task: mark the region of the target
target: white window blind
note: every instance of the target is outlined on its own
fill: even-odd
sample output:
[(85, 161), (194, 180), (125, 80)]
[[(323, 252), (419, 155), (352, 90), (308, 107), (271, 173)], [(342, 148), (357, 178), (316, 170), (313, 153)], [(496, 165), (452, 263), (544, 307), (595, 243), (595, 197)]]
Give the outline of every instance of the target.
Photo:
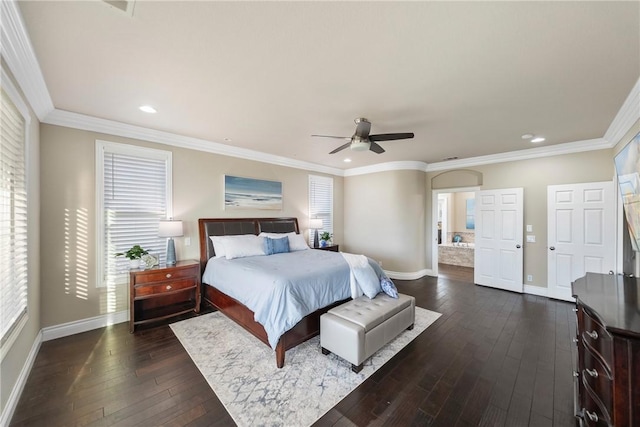
[(123, 253), (135, 245), (139, 245), (164, 263), (166, 254), (166, 238), (158, 237), (159, 221), (170, 216), (171, 184), (171, 152), (98, 141), (97, 148), (99, 175), (98, 184), (100, 225), (99, 232), (102, 238), (98, 241), (99, 271), (98, 286), (106, 286), (128, 282), (129, 260), (124, 257), (115, 257), (115, 253)]
[(0, 164), (0, 255), (0, 282), (1, 286), (0, 321), (1, 344), (4, 350), (13, 332), (27, 315), (27, 205), (25, 149), (26, 141), (26, 119), (13, 102), (3, 87), (1, 91)]
[[(325, 232), (333, 233), (333, 178), (313, 175), (309, 175), (309, 218), (318, 218), (323, 220), (323, 227), (317, 231), (320, 233)], [(309, 240), (310, 246), (313, 242), (313, 233), (309, 233)]]

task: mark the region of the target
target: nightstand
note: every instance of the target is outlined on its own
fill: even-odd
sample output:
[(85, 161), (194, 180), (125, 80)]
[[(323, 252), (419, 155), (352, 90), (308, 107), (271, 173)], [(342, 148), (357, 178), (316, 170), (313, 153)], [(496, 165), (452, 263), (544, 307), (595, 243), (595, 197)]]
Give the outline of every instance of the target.
[(201, 297), (200, 276), (200, 267), (199, 262), (191, 260), (179, 261), (174, 265), (170, 266), (161, 265), (150, 269), (130, 271), (130, 333), (134, 332), (136, 326), (165, 319), (192, 311), (199, 313)]
[(320, 247), (314, 248), (312, 249), (324, 250), (328, 251), (339, 252), (339, 245), (337, 244), (335, 245), (329, 245), (324, 247)]

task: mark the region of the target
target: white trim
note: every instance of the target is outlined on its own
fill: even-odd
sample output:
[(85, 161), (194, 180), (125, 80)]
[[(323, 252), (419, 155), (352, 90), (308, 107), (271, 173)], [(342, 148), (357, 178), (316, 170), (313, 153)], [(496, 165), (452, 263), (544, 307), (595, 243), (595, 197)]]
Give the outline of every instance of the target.
[(5, 342), (0, 347), (0, 362), (4, 360), (5, 357), (9, 352), (13, 345), (15, 341), (20, 335), (23, 329), (27, 323), (29, 319), (29, 307), (28, 309), (29, 299), (27, 295), (27, 306), (23, 316), (21, 316)]
[(524, 285), (524, 293), (527, 294), (535, 295), (539, 296), (548, 297), (548, 289), (549, 288), (530, 285)]
[(17, 6), (17, 1), (2, 0), (0, 8), (0, 15), (2, 19), (0, 44), (2, 57), (7, 63), (13, 75), (35, 113), (41, 120), (55, 108), (49, 93), (35, 53), (32, 46), (25, 26)]
[(115, 324), (126, 322), (129, 320), (129, 310), (124, 310), (118, 312), (110, 313), (90, 318), (70, 322), (58, 325), (43, 328), (41, 331), (42, 337), (42, 341), (47, 341), (76, 334), (88, 331)]
[(424, 269), (414, 272), (397, 272), (386, 270), (384, 270), (385, 274), (391, 279), (404, 280), (414, 280), (419, 279), (425, 276), (438, 277), (432, 270), (428, 269)]
[(343, 171), (339, 169), (264, 153), (253, 150), (236, 147), (205, 140), (142, 127), (61, 110), (55, 109), (42, 120), (43, 123), (102, 133), (153, 142), (161, 144), (217, 154), (283, 166), (329, 174), (343, 176)]
[(604, 139), (608, 141), (613, 148), (624, 136), (638, 119), (640, 119), (640, 78), (639, 78), (620, 109), (611, 123), (604, 136)]
[(36, 337), (29, 352), (18, 377), (12, 389), (8, 399), (0, 416), (0, 426), (8, 426), (14, 413), (31, 371), (42, 342), (42, 331), (40, 331)]
[(429, 164), (426, 169), (426, 172), (454, 169), (507, 162), (517, 161), (568, 154), (605, 149), (611, 149), (611, 144), (602, 138), (587, 140), (547, 146), (496, 154)]

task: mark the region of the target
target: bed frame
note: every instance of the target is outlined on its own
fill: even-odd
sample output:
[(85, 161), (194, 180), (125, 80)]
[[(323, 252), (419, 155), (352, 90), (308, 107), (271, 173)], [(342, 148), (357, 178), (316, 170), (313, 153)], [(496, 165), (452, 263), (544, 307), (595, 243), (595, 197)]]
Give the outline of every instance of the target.
[[(258, 234), (262, 232), (280, 233), (293, 232), (299, 233), (297, 218), (225, 218), (199, 219), (200, 265), (202, 275), (209, 259), (215, 255), (213, 245), (209, 236), (223, 235)], [(269, 345), (266, 331), (262, 325), (254, 321), (254, 313), (243, 304), (213, 287), (202, 283), (202, 296), (204, 303), (216, 308), (267, 345)], [(276, 361), (278, 368), (284, 367), (285, 351), (319, 334), (319, 316), (330, 309), (343, 303), (348, 300), (342, 300), (309, 314), (291, 329), (282, 335), (276, 347)]]

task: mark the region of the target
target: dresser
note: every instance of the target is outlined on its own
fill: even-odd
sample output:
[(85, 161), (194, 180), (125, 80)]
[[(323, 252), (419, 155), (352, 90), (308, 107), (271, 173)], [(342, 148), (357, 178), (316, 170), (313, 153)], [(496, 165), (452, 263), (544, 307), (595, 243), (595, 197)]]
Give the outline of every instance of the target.
[(201, 294), (200, 279), (200, 266), (198, 261), (179, 261), (173, 266), (161, 266), (144, 270), (130, 270), (130, 332), (134, 332), (136, 326), (165, 319), (192, 311), (198, 313), (200, 309)]
[(619, 275), (588, 274), (572, 283), (573, 294), (576, 298), (577, 334), (575, 341), (578, 349), (577, 354), (575, 377), (575, 396), (577, 424), (581, 426), (611, 426), (622, 427), (635, 426), (640, 427), (640, 280)]

